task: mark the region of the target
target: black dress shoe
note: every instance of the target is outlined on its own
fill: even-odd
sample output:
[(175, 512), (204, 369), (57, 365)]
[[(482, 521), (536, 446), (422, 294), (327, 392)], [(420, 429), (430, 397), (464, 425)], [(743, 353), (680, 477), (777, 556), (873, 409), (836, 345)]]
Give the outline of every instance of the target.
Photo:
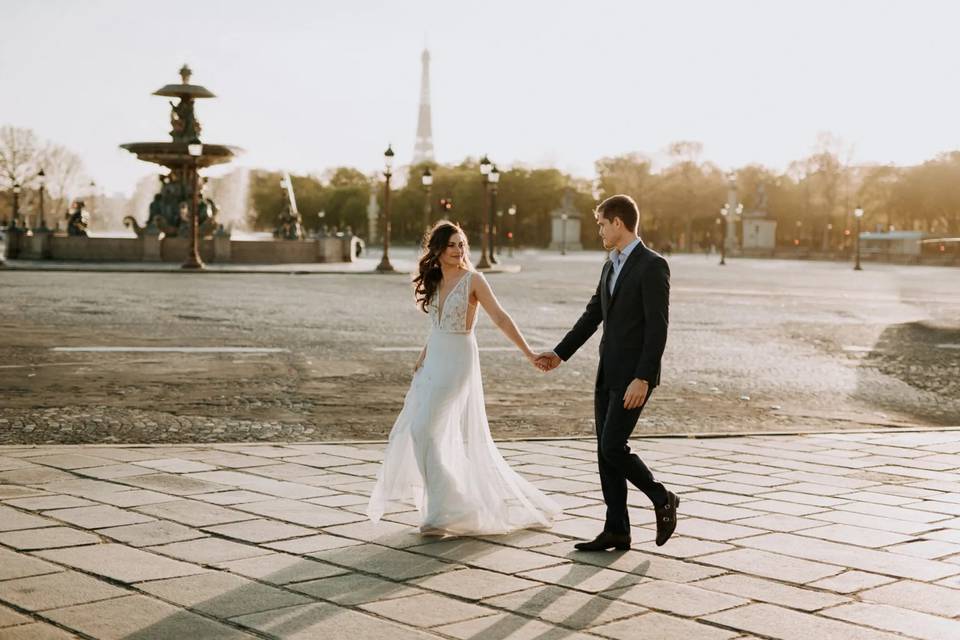
[(604, 531), (593, 540), (588, 542), (581, 542), (574, 545), (577, 550), (584, 551), (605, 551), (612, 548), (619, 550), (630, 550), (631, 540), (629, 534), (619, 534)]
[(677, 508), (680, 502), (678, 496), (667, 490), (667, 502), (663, 505), (659, 507), (655, 507), (655, 511), (657, 527), (656, 545), (661, 546), (665, 544), (674, 532), (677, 524)]

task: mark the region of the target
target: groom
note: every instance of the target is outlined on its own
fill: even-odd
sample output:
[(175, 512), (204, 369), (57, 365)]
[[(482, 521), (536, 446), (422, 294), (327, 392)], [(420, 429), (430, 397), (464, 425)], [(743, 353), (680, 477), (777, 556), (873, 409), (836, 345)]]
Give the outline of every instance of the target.
[(630, 450), (628, 439), (635, 427), (642, 409), (660, 378), (661, 360), (667, 339), (669, 286), (669, 269), (665, 259), (645, 246), (638, 235), (638, 206), (628, 195), (614, 195), (601, 202), (594, 212), (604, 248), (610, 251), (609, 260), (604, 263), (598, 287), (580, 318), (554, 350), (538, 356), (537, 365), (544, 370), (551, 370), (570, 358), (603, 324), (599, 366), (595, 390), (595, 413), (600, 478), (606, 509), (605, 529), (592, 541), (578, 543), (574, 546), (581, 551), (629, 550), (631, 542), (627, 500), (627, 480), (642, 491), (654, 504), (657, 526), (656, 545), (661, 546), (669, 539), (676, 527), (678, 497), (658, 482), (639, 457)]

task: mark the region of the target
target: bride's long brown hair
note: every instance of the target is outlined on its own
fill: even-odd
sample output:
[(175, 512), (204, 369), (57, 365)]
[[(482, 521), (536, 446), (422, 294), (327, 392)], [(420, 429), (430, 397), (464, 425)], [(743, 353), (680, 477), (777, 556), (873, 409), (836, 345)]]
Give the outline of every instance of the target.
[(445, 220), (440, 220), (424, 235), (423, 250), (418, 263), (418, 273), (413, 279), (416, 301), (419, 307), (426, 313), (431, 301), (438, 291), (442, 277), (440, 257), (447, 247), (451, 237), (458, 232), (464, 237), (464, 249), (461, 259), (461, 265), (471, 271), (473, 267), (469, 259), (469, 247), (465, 234), (460, 226), (455, 223)]

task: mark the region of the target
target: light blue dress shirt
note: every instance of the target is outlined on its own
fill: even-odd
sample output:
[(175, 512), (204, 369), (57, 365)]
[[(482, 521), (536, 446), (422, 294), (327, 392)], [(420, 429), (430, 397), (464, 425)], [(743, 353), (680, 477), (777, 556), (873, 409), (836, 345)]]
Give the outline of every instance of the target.
[(612, 263), (613, 272), (609, 282), (609, 293), (612, 294), (615, 289), (615, 285), (621, 270), (627, 259), (631, 253), (640, 243), (639, 237), (627, 245), (622, 252), (615, 248), (610, 252), (609, 256)]

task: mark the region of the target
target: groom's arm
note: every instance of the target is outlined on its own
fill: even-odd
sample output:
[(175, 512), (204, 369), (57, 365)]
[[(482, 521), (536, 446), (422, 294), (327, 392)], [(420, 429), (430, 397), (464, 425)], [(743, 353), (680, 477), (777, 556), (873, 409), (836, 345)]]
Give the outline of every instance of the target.
[(552, 351), (564, 361), (568, 360), (596, 331), (602, 320), (601, 293), (602, 277), (599, 286), (587, 304), (585, 310), (573, 327)]
[(643, 351), (635, 371), (635, 377), (646, 381), (651, 385), (655, 384), (656, 375), (666, 345), (668, 324), (670, 274), (667, 261), (659, 257), (645, 269), (641, 276), (643, 310), (645, 326)]

